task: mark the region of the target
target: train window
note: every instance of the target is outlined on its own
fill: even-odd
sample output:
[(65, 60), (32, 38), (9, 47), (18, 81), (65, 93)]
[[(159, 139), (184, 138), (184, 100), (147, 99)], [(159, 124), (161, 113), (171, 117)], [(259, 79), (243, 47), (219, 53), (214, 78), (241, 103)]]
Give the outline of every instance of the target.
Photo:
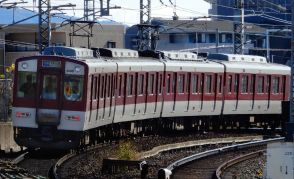
[(172, 93), (176, 93), (176, 83), (177, 75), (175, 72), (173, 75), (172, 87), (171, 90)]
[(64, 93), (64, 98), (69, 101), (80, 101), (82, 100), (83, 90), (83, 77), (81, 76), (71, 75), (67, 75), (65, 76)]
[(98, 76), (94, 77), (94, 99), (97, 99), (97, 93), (98, 95), (97, 89), (98, 83), (97, 85), (98, 81), (98, 77), (96, 77)]
[(264, 91), (264, 77), (263, 76), (259, 76), (258, 78), (257, 87), (257, 93), (263, 93)]
[(149, 78), (148, 89), (149, 94), (154, 94), (154, 81), (155, 75), (154, 74), (150, 74)]
[(218, 93), (222, 93), (222, 76), (218, 76), (218, 82), (217, 80), (218, 88)]
[(133, 94), (133, 90), (132, 92), (133, 88), (133, 75), (129, 75), (128, 78), (128, 83), (127, 81), (128, 87), (127, 85), (128, 89), (127, 87), (128, 94), (127, 92), (128, 96), (134, 95)]
[(163, 78), (162, 80), (162, 74), (160, 74), (159, 77), (159, 86), (158, 90), (159, 94), (162, 94), (162, 82)]
[(192, 76), (192, 93), (195, 94), (198, 92), (198, 75), (194, 74)]
[(142, 95), (143, 94), (144, 84), (144, 75), (142, 74), (139, 75), (138, 84), (138, 95)]
[(186, 93), (189, 93), (190, 91), (190, 86), (191, 80), (190, 82), (191, 78), (191, 73), (188, 73), (187, 76), (187, 80), (185, 82), (186, 89)]
[(232, 91), (232, 75), (229, 75), (228, 78), (228, 87), (227, 85), (228, 89), (228, 93), (231, 93)]
[(269, 93), (270, 89), (270, 76), (267, 76), (266, 79), (266, 91), (264, 92)]
[(206, 87), (205, 90), (206, 93), (211, 93), (212, 91), (212, 75), (206, 75), (205, 78), (205, 82), (206, 86), (204, 87)]
[(103, 74), (101, 77), (101, 90), (100, 97), (101, 99), (104, 98), (104, 94), (105, 90), (104, 91), (105, 85), (105, 78)]
[(36, 73), (31, 72), (27, 72), (19, 71), (18, 74), (17, 92), (17, 97), (22, 98), (31, 99), (35, 97), (36, 91)]
[(182, 74), (180, 74), (178, 80), (178, 93), (184, 93), (184, 84), (185, 76)]
[(170, 82), (171, 78), (171, 76), (169, 73), (167, 76), (167, 80), (166, 78), (167, 82), (166, 84), (167, 90), (168, 95), (171, 91), (171, 87), (170, 89), (171, 80)]
[(279, 93), (279, 77), (273, 77), (272, 80), (272, 93), (275, 94)]
[(119, 75), (118, 80), (118, 96), (121, 96), (122, 94), (122, 75)]
[(55, 75), (44, 75), (43, 83), (42, 94), (42, 99), (51, 100), (56, 100), (57, 98), (57, 76)]
[(250, 88), (250, 93), (253, 93), (254, 91), (255, 79), (255, 75), (251, 75)]
[(241, 81), (241, 93), (248, 93), (248, 75), (243, 75)]
[(112, 73), (111, 75), (107, 75), (107, 98), (109, 98), (111, 94), (112, 90), (111, 91), (112, 77)]
[(280, 93), (285, 94), (285, 87), (286, 83), (285, 85), (286, 80), (286, 76), (282, 76), (282, 83), (281, 81), (282, 85), (281, 83), (281, 89)]
[(239, 80), (239, 76), (237, 73), (235, 76), (234, 90), (235, 93), (239, 92), (238, 91)]

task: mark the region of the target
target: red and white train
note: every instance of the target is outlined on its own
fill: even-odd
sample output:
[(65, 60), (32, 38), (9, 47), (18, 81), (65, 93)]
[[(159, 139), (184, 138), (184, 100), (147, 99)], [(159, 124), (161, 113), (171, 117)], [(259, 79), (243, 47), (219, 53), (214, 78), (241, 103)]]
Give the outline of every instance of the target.
[(206, 127), (249, 126), (250, 123), (259, 123), (265, 126), (272, 125), (272, 126), (281, 125), (282, 101), (288, 101), (289, 96), (290, 68), (283, 65), (268, 63), (264, 57), (244, 55), (214, 54), (209, 55), (206, 59), (197, 57), (197, 54), (182, 52), (141, 52), (123, 49), (91, 49), (64, 47), (50, 47), (44, 50), (44, 55), (20, 58), (16, 62), (12, 118), (15, 131), (15, 139), (18, 144), (30, 148), (44, 148), (67, 149), (74, 148), (82, 144), (95, 143), (104, 138), (124, 135), (129, 131), (134, 133), (141, 132), (161, 132), (175, 129), (196, 130)]

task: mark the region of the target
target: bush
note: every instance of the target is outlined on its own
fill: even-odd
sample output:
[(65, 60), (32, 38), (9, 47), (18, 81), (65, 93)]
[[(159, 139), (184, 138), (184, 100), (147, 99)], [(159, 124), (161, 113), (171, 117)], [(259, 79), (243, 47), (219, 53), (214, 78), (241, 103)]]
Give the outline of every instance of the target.
[(121, 160), (134, 160), (138, 159), (138, 153), (136, 148), (132, 142), (130, 141), (122, 141), (124, 142), (120, 142), (119, 145), (118, 149), (116, 153), (117, 154), (117, 158)]

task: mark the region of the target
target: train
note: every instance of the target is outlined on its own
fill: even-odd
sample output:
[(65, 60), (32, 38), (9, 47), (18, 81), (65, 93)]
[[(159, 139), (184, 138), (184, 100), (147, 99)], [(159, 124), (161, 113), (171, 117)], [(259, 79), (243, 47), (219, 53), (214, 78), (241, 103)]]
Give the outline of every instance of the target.
[(126, 49), (110, 48), (96, 48), (90, 49), (59, 46), (47, 47), (41, 55), (25, 57), (16, 60), (14, 80), (12, 117), (14, 129), (14, 138), (18, 145), (30, 148), (63, 149), (70, 149), (93, 144), (119, 137), (133, 134), (144, 135), (148, 133), (172, 133), (176, 130), (206, 130), (248, 127), (256, 125), (266, 128), (280, 126), (282, 121), (282, 103), (289, 100), (290, 74), (290, 67), (279, 64), (269, 63), (265, 57), (248, 55), (220, 54), (210, 54), (206, 57), (200, 57), (197, 53), (174, 51), (138, 51)]

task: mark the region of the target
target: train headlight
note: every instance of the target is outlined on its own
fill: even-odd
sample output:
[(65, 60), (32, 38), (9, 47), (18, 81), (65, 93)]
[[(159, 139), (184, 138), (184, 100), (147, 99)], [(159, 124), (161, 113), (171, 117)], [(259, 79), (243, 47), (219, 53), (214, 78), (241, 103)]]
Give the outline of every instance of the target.
[(27, 69), (28, 68), (28, 64), (26, 63), (22, 63), (21, 66), (23, 69)]

